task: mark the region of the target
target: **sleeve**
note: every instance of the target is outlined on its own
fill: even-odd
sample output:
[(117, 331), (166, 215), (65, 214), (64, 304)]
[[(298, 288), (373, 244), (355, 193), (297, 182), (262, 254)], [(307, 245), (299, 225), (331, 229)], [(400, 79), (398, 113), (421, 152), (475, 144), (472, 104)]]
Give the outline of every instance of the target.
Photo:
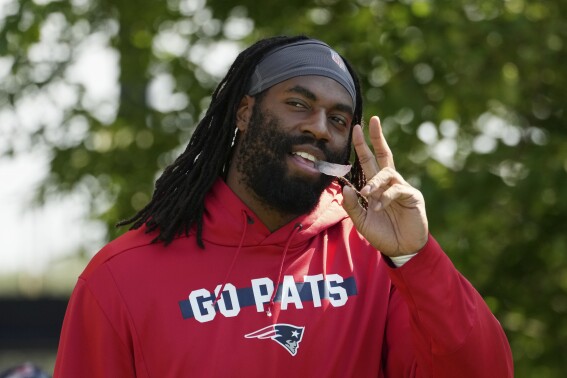
[(120, 324), (110, 319), (108, 312), (112, 315), (112, 311), (105, 312), (84, 280), (79, 279), (70, 299), (63, 323), (55, 365), (54, 378), (81, 377), (90, 378), (101, 377), (136, 377), (132, 355), (125, 339), (117, 330)]
[(434, 239), (430, 236), (427, 244), (418, 254), (400, 268), (387, 267), (393, 285), (391, 291), (384, 351), (385, 377), (513, 377), (513, 368), (511, 351), (506, 337), (502, 328), (477, 291), (456, 269)]

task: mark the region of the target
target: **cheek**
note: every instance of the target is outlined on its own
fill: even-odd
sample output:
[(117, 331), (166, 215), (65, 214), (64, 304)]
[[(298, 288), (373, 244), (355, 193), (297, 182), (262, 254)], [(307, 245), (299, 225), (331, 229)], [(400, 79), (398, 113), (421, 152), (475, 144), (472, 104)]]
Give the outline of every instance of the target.
[(349, 153), (351, 148), (351, 139), (350, 139), (348, 134), (341, 134), (336, 136), (333, 141), (332, 146), (330, 146), (337, 154), (346, 155), (348, 156)]

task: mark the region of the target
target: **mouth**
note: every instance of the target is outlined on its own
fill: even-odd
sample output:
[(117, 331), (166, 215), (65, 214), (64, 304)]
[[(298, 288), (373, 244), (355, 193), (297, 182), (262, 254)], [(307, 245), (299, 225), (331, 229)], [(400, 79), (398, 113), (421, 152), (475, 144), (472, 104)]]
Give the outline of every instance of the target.
[(292, 162), (298, 170), (310, 175), (319, 174), (321, 173), (317, 168), (317, 163), (320, 161), (313, 155), (304, 151), (295, 151), (290, 153)]
[(313, 163), (315, 165), (318, 161), (318, 159), (314, 156), (306, 152), (300, 151), (296, 151), (298, 152), (293, 152), (290, 154), (297, 156), (306, 160)]
[(292, 152), (292, 154), (300, 157), (306, 161), (307, 164), (312, 163), (315, 169), (321, 173), (330, 176), (341, 177), (346, 175), (351, 169), (351, 165), (346, 164), (346, 165), (327, 162), (327, 161), (317, 159), (316, 157), (306, 152), (299, 151), (297, 152)]

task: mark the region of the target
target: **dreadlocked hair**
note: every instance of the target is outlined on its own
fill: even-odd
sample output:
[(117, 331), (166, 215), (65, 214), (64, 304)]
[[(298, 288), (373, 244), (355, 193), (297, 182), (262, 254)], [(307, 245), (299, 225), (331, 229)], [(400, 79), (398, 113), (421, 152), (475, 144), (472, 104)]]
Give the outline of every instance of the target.
[(218, 176), (223, 175), (228, 168), (235, 128), (236, 112), (241, 99), (246, 93), (248, 81), (254, 71), (256, 65), (268, 52), (277, 47), (307, 38), (303, 36), (297, 37), (276, 37), (259, 41), (239, 54), (211, 96), (211, 103), (204, 117), (198, 124), (185, 150), (172, 164), (167, 167), (156, 182), (154, 192), (149, 203), (131, 218), (119, 222), (117, 226), (131, 225), (130, 229), (136, 229), (145, 224), (147, 234), (159, 229), (159, 233), (153, 242), (162, 241), (167, 245), (177, 236), (188, 233), (195, 224), (197, 233), (197, 244), (203, 249), (202, 232), (202, 219), (204, 212), (204, 198)]
[[(172, 242), (175, 237), (189, 234), (192, 227), (196, 226), (196, 241), (199, 248), (204, 248), (202, 237), (206, 195), (219, 176), (225, 177), (229, 167), (235, 135), (235, 123), (237, 110), (242, 97), (247, 94), (247, 86), (257, 64), (264, 56), (275, 48), (309, 38), (305, 36), (288, 37), (284, 35), (260, 40), (239, 54), (211, 96), (211, 103), (204, 117), (198, 124), (185, 150), (172, 164), (167, 167), (156, 182), (154, 192), (149, 203), (131, 218), (119, 222), (117, 226), (131, 225), (130, 229), (138, 229), (145, 224), (147, 233), (160, 231), (153, 242), (162, 242), (166, 245)], [(358, 79), (350, 65), (344, 60), (354, 80), (357, 95), (355, 115), (352, 124), (360, 123), (362, 116), (362, 101)], [(364, 176), (356, 155), (355, 162), (349, 178), (358, 189), (363, 188)]]
[[(361, 85), (357, 75), (355, 71), (349, 62), (345, 58), (341, 56), (354, 82), (356, 97), (356, 105), (353, 118), (352, 125), (359, 125), (363, 126), (363, 121), (362, 117), (363, 111), (363, 103)], [(348, 175), (349, 180), (357, 190), (361, 190), (366, 184), (366, 179), (356, 151), (354, 151), (354, 159), (351, 170)], [(349, 138), (349, 145), (352, 145), (352, 128)]]

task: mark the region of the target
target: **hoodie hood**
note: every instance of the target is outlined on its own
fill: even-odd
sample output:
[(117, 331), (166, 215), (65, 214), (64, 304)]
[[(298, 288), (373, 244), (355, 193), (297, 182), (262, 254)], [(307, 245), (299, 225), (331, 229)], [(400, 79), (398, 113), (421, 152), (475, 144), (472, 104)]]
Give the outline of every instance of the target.
[[(299, 216), (274, 232), (270, 231), (260, 220), (236, 195), (222, 179), (218, 178), (206, 197), (203, 228), (203, 239), (208, 242), (219, 245), (229, 246), (280, 245), (285, 245), (297, 224), (301, 224), (301, 229), (294, 237), (290, 247), (302, 244), (316, 235), (340, 222), (348, 216), (341, 205), (342, 201), (341, 187), (334, 181), (323, 193), (316, 208), (310, 213)], [(242, 233), (246, 230), (244, 238)]]

